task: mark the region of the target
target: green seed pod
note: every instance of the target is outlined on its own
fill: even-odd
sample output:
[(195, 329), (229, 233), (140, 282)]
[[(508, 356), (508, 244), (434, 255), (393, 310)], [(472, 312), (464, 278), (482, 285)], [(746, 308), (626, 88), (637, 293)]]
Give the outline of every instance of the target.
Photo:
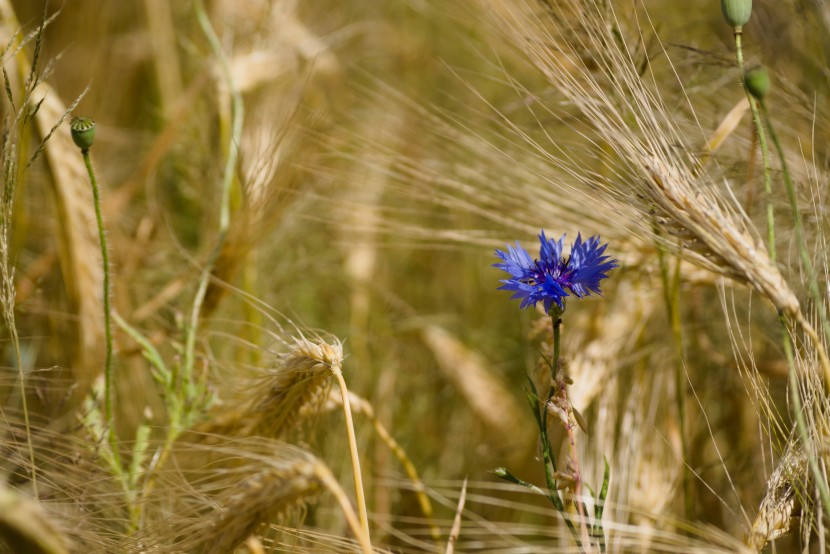
[(94, 119), (87, 117), (74, 117), (70, 124), (71, 134), (73, 141), (82, 151), (86, 151), (91, 147), (94, 142), (96, 131)]
[(721, 0), (722, 13), (726, 22), (734, 28), (739, 29), (743, 27), (748, 21), (751, 15), (752, 7), (752, 0)]
[(756, 66), (749, 69), (744, 73), (743, 80), (745, 88), (752, 96), (758, 100), (763, 100), (767, 93), (770, 85), (769, 76), (765, 68), (761, 66)]

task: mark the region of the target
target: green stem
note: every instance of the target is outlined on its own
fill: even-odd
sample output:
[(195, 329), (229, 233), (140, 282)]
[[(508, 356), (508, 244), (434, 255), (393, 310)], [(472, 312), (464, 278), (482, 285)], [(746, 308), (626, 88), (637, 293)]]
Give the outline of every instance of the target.
[[(794, 187), (788, 169), (783, 149), (770, 119), (763, 101), (761, 101), (761, 109), (772, 141), (776, 149), (782, 170), (795, 228), (797, 247), (804, 267), (807, 273), (808, 285), (821, 321), (826, 343), (830, 341), (830, 326), (818, 286), (814, 270), (804, 239), (803, 229)], [(782, 343), (788, 363), (790, 388), (798, 431), (808, 455), (809, 464), (817, 483), (825, 510), (830, 510), (830, 493), (825, 476), (821, 471), (813, 454), (810, 450), (809, 434), (801, 407), (793, 349), (791, 344), (783, 314), (779, 314), (782, 330)], [(762, 153), (764, 168), (764, 186), (767, 199), (767, 219), (770, 260), (774, 263), (776, 259), (776, 250), (774, 236), (774, 219), (772, 203), (769, 151), (760, 113), (755, 99), (743, 85), (751, 109)], [(743, 62), (740, 30), (736, 29), (735, 34), (737, 60), (743, 84)], [(830, 386), (830, 380), (825, 361), (825, 386)], [(823, 353), (825, 347), (818, 341), (814, 339), (816, 349)]]
[(774, 222), (774, 212), (772, 200), (772, 191), (769, 149), (756, 100), (749, 92), (743, 83), (744, 63), (742, 49), (742, 33), (740, 29), (736, 29), (734, 34), (736, 47), (736, 55), (742, 86), (746, 95), (752, 114), (761, 151), (764, 170), (764, 189), (766, 197), (767, 235), (768, 248), (770, 259), (774, 264), (776, 260), (776, 252)]
[(551, 364), (551, 386), (545, 402), (539, 401), (542, 412), (540, 417), (536, 419), (539, 423), (540, 439), (542, 446), (546, 480), (550, 500), (558, 511), (565, 515), (564, 520), (577, 544), (583, 546), (580, 540), (578, 531), (571, 520), (565, 513), (565, 507), (558, 491), (554, 475), (557, 469), (552, 447), (547, 430), (547, 404), (553, 396), (558, 376), (558, 371), (560, 363), (561, 341), (561, 316), (566, 308), (554, 305), (550, 311), (553, 336), (553, 350)]
[(800, 255), (801, 260), (807, 274), (808, 286), (821, 322), (825, 343), (830, 343), (830, 325), (822, 296), (819, 289), (816, 274), (807, 248), (795, 190), (787, 164), (784, 152), (765, 105), (762, 101), (761, 106), (771, 139), (776, 149), (784, 178), (785, 185), (794, 223), (796, 244)]
[(553, 356), (551, 362), (551, 381), (552, 385), (555, 384), (557, 378), (560, 361), (561, 324), (562, 323), (561, 316), (564, 312), (564, 308), (559, 308), (558, 306), (554, 306), (550, 312), (552, 322), (553, 342)]
[(202, 272), (193, 304), (186, 336), (183, 379), (186, 387), (191, 387), (195, 353), (195, 341), (202, 307), (211, 275), (227, 235), (230, 219), (230, 193), (233, 183), (238, 154), (238, 148), (241, 138), (244, 109), (241, 95), (233, 81), (229, 66), (218, 38), (208, 18), (201, 0), (194, 0), (193, 5), (197, 19), (220, 65), (223, 77), (230, 91), (232, 99), (232, 131), (228, 146), (228, 152), (223, 177), (221, 193), (219, 225), (217, 242)]
[(88, 149), (83, 149), (82, 153), (91, 184), (100, 244), (103, 269), (103, 299), (105, 342), (105, 356), (104, 375), (105, 379), (104, 392), (104, 417), (107, 427), (106, 433), (110, 443), (116, 463), (120, 469), (120, 456), (118, 448), (113, 409), (113, 379), (112, 358), (113, 344), (111, 324), (110, 285), (109, 259), (107, 242), (102, 213), (99, 190), (91, 162)]

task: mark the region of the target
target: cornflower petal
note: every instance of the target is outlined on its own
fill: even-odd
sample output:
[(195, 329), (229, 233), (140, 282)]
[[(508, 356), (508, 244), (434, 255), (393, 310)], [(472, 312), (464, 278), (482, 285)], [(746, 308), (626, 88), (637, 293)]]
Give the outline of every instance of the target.
[(610, 256), (603, 255), (607, 247), (607, 244), (600, 246), (600, 236), (591, 237), (583, 243), (579, 234), (572, 248), (569, 263), (570, 268), (573, 272), (569, 288), (579, 297), (585, 296), (591, 293), (601, 294), (600, 281), (608, 276), (606, 272), (618, 266), (617, 260), (609, 260)]
[(608, 244), (600, 245), (600, 236), (593, 236), (584, 241), (579, 233), (572, 247), (570, 255), (567, 259), (563, 257), (564, 235), (557, 240), (549, 239), (543, 229), (538, 236), (540, 243), (539, 259), (533, 260), (528, 252), (517, 242), (515, 248), (507, 244), (507, 251), (496, 250), (496, 255), (503, 261), (493, 266), (510, 274), (511, 278), (502, 280), (499, 289), (514, 291), (512, 298), (521, 300), (520, 309), (534, 306), (541, 301), (548, 313), (555, 302), (560, 309), (564, 309), (564, 299), (569, 295), (568, 291), (581, 298), (592, 293), (601, 294), (600, 281), (607, 277), (607, 272), (618, 266), (617, 261), (604, 254)]
[(496, 255), (505, 263), (493, 264), (493, 266), (511, 274), (514, 279), (524, 279), (532, 277), (532, 270), (535, 264), (529, 254), (517, 241), (515, 248), (507, 244), (507, 252), (496, 250)]

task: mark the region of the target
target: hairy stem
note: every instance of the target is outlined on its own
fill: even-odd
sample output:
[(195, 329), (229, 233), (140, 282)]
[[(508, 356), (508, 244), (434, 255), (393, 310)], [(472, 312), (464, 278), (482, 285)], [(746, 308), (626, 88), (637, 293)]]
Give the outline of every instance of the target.
[(110, 297), (110, 267), (107, 242), (101, 206), (99, 189), (90, 158), (88, 149), (83, 149), (82, 153), (86, 168), (89, 176), (93, 194), (93, 200), (99, 236), (103, 269), (103, 298), (105, 345), (104, 386), (104, 417), (107, 427), (106, 433), (111, 446), (116, 464), (120, 467), (120, 457), (114, 419), (113, 406), (113, 400), (114, 390), (112, 360), (113, 346)]

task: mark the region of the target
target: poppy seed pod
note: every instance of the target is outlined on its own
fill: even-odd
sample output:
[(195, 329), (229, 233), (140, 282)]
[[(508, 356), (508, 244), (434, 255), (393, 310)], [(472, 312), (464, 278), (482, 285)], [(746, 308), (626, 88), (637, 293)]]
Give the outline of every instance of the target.
[(91, 147), (94, 142), (96, 131), (94, 119), (87, 117), (74, 117), (70, 124), (71, 134), (73, 141), (82, 151), (86, 151)]
[(743, 78), (744, 85), (749, 93), (758, 100), (763, 100), (769, 89), (770, 83), (768, 74), (765, 68), (761, 66), (755, 66), (745, 72)]
[(737, 29), (742, 28), (748, 21), (751, 15), (752, 7), (752, 0), (721, 0), (722, 13), (728, 24)]

